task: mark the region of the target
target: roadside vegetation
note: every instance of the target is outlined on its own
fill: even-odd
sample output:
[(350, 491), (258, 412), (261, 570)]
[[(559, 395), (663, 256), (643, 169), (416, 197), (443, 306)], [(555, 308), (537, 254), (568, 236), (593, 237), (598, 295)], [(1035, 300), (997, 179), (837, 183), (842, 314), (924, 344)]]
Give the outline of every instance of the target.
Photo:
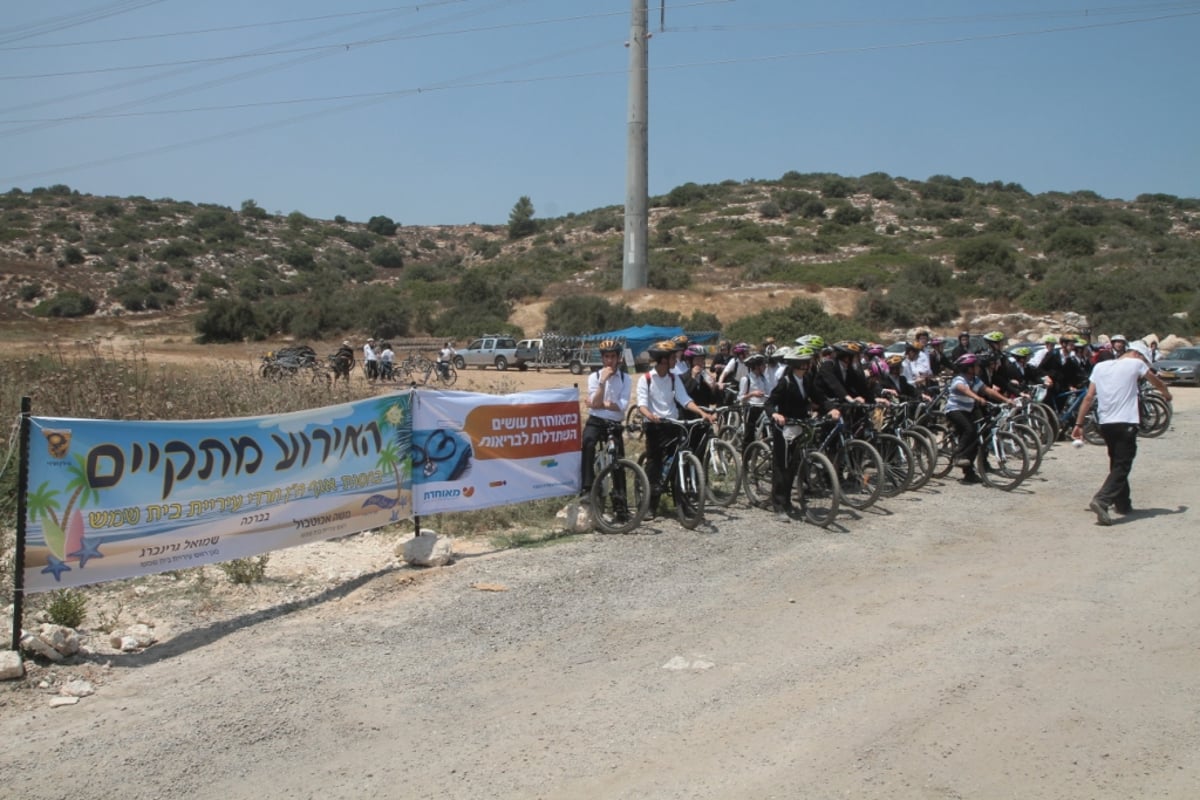
[[(250, 198), (235, 209), (166, 199), (95, 197), (58, 185), (0, 194), (0, 262), (7, 263), (0, 300), (21, 312), (50, 318), (193, 311), (197, 336), (206, 342), (256, 340), (278, 335), (325, 339), (353, 331), (384, 337), (427, 336), (466, 339), (484, 330), (529, 335), (508, 322), (516, 305), (540, 298), (556, 300), (548, 330), (585, 332), (646, 322), (709, 330), (730, 327), (700, 308), (688, 318), (655, 310), (637, 312), (603, 297), (621, 288), (622, 208), (615, 206), (540, 220), (530, 197), (521, 196), (509, 212), (507, 225), (407, 226), (381, 213), (364, 222), (313, 219), (300, 212), (269, 213)], [(653, 289), (713, 291), (746, 286), (850, 287), (863, 292), (851, 330), (879, 331), (898, 327), (947, 324), (972, 302), (1034, 313), (1073, 311), (1086, 315), (1096, 330), (1195, 334), (1200, 323), (1200, 296), (1193, 273), (1200, 256), (1200, 199), (1148, 193), (1128, 202), (1106, 199), (1090, 191), (1033, 195), (1017, 184), (935, 175), (922, 182), (875, 173), (855, 178), (830, 174), (787, 172), (777, 180), (686, 183), (652, 199), (649, 283)]]

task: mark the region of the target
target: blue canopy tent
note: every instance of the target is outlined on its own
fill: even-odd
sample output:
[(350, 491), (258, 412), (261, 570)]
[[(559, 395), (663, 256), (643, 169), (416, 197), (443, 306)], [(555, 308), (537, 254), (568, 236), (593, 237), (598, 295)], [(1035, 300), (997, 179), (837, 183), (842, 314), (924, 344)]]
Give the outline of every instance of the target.
[[(606, 339), (623, 338), (634, 359), (641, 360), (644, 353), (650, 346), (660, 341), (671, 339), (686, 332), (680, 326), (661, 326), (643, 325), (587, 336), (584, 340), (591, 342)], [(687, 332), (690, 341), (704, 343), (716, 339), (719, 335), (719, 331), (706, 331), (704, 332)]]

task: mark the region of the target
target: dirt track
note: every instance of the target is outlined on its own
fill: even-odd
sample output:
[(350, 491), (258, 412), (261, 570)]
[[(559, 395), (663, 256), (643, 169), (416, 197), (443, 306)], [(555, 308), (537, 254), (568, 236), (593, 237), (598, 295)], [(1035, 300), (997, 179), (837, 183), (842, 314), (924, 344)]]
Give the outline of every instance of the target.
[(1055, 447), (1037, 479), (1011, 494), (943, 481), (859, 515), (844, 515), (838, 531), (779, 524), (747, 508), (712, 514), (709, 528), (689, 533), (670, 520), (633, 537), (571, 536), (555, 546), (474, 556), (409, 584), (387, 569), (371, 581), (331, 587), (329, 600), (312, 608), (186, 632), (137, 656), (115, 657), (112, 677), (97, 694), (63, 710), (0, 708), (4, 796), (27, 798), (461, 797), (794, 798), (1193, 798), (1200, 783), (1200, 694), (1196, 624), (1200, 617), (1200, 559), (1193, 508), (1200, 392), (1179, 390), (1174, 429), (1161, 439), (1142, 441), (1134, 476), (1135, 515), (1102, 529), (1084, 509), (1106, 468), (1101, 450)]

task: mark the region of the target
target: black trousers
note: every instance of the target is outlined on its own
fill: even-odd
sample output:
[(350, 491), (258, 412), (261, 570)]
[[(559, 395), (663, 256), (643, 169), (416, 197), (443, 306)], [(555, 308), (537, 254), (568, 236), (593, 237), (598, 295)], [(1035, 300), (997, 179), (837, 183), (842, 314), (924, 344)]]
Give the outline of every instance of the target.
[[(611, 422), (593, 416), (589, 416), (582, 433), (581, 494), (585, 496), (590, 492), (595, 478), (595, 458), (596, 448), (604, 438), (606, 427)], [(616, 436), (615, 441), (618, 457), (622, 459), (625, 455), (623, 436)]]
[(783, 429), (774, 426), (772, 434), (772, 506), (775, 511), (786, 511), (790, 512), (794, 510), (791, 495), (799, 463), (799, 459), (789, 464), (788, 456), (790, 447), (784, 436)]
[(946, 413), (947, 419), (953, 426), (958, 436), (958, 446), (953, 456), (954, 460), (965, 459), (971, 462), (971, 466), (963, 467), (965, 475), (971, 475), (975, 473), (974, 463), (978, 449), (978, 443), (973, 412), (959, 410)]
[(1128, 509), (1131, 505), (1130, 485), (1128, 480), (1137, 452), (1137, 438), (1138, 428), (1137, 424), (1121, 423), (1101, 424), (1100, 429), (1106, 444), (1110, 462), (1109, 472), (1104, 482), (1094, 499), (1106, 507), (1115, 506), (1119, 509)]
[(646, 423), (644, 427), (646, 443), (645, 451), (646, 455), (645, 471), (650, 483), (650, 507), (652, 511), (657, 508), (658, 502), (664, 490), (663, 479), (663, 470), (664, 450), (678, 435), (676, 426), (669, 423)]

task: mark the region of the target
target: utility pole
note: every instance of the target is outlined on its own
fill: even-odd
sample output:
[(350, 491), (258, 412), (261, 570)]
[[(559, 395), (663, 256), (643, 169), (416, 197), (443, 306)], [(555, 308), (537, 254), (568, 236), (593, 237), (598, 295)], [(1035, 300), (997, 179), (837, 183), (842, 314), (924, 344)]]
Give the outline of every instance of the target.
[(627, 135), (627, 165), (623, 269), (623, 291), (645, 288), (648, 284), (648, 55), (647, 0), (632, 0), (631, 30), (628, 45), (630, 52)]

